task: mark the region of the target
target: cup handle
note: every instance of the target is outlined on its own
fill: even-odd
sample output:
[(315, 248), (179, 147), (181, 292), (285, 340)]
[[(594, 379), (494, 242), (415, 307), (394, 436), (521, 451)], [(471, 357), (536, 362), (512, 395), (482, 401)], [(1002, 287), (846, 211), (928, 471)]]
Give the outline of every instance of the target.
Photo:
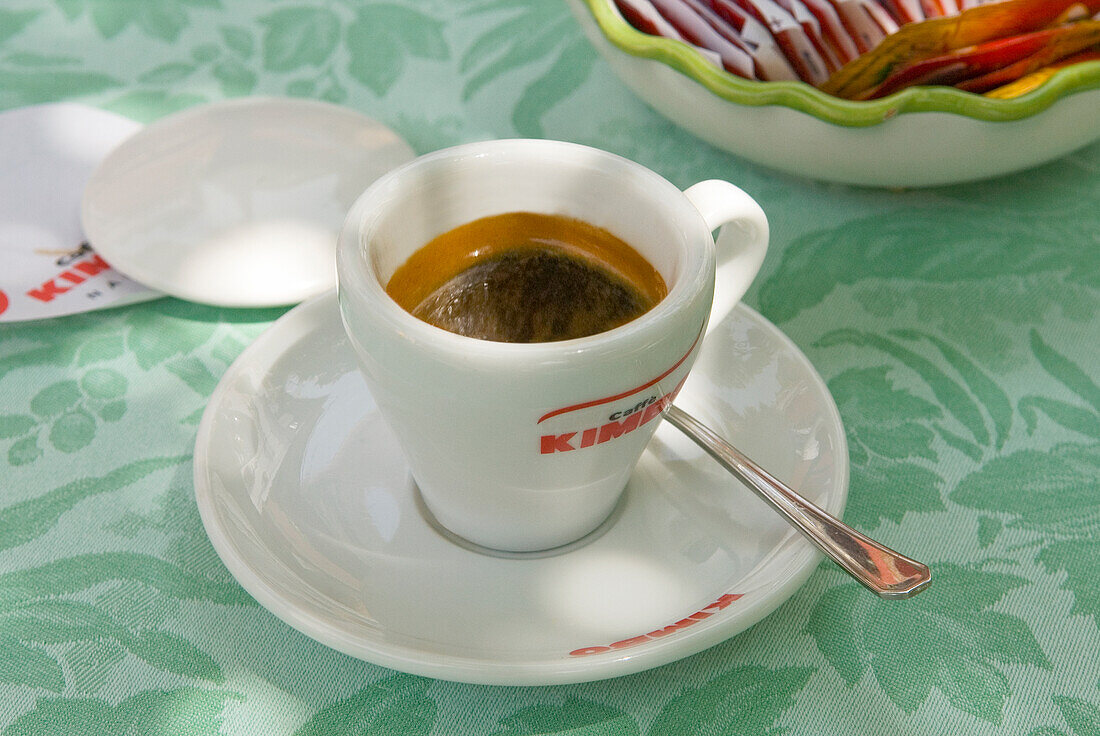
[(738, 187), (723, 180), (705, 180), (690, 187), (683, 193), (700, 213), (711, 231), (721, 228), (716, 240), (716, 277), (715, 292), (707, 330), (708, 334), (734, 307), (748, 289), (761, 267), (768, 247), (769, 227), (766, 215), (756, 201)]

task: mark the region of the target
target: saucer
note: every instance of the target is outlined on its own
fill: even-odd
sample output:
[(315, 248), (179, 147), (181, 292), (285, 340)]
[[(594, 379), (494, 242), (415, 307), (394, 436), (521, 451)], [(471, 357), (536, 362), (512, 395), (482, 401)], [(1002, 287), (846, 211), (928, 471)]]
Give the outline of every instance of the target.
[[(199, 428), (194, 457), (194, 477), (198, 507), (214, 548), (243, 587), (267, 609), (306, 635), (349, 655), (405, 672), (468, 683), (523, 685), (573, 683), (624, 675), (668, 663), (720, 643), (768, 615), (804, 583), (821, 557), (814, 548), (671, 425), (662, 425), (644, 453), (613, 516), (601, 533), (558, 554), (521, 559), (483, 554), (455, 543), (435, 528), (422, 510), (399, 445), (378, 412), (343, 331), (335, 296), (331, 292), (304, 303), (283, 316), (241, 354), (214, 391)], [(847, 445), (838, 412), (822, 379), (791, 341), (760, 315), (741, 304), (711, 333), (677, 402), (834, 516), (843, 513), (848, 485)]]
[(119, 145), (93, 172), (82, 197), (82, 223), (93, 247), (119, 271), (152, 288), (191, 301), (229, 307), (257, 307), (293, 304), (335, 287), (334, 258), (337, 234), (351, 205), (376, 178), (415, 157), (411, 148), (388, 127), (349, 108), (311, 100), (252, 97), (197, 106), (155, 121)]

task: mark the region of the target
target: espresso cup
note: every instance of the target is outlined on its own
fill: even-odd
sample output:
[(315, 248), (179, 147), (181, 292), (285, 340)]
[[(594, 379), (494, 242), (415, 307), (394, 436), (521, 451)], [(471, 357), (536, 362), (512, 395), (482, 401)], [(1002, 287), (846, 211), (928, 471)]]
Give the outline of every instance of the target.
[[(704, 181), (682, 191), (647, 168), (610, 153), (571, 143), (537, 140), (501, 140), (463, 145), (422, 156), (378, 179), (353, 205), (340, 235), (337, 256), (339, 302), (344, 325), (371, 394), (402, 447), (425, 507), (447, 531), (479, 546), (511, 552), (547, 550), (574, 542), (596, 529), (613, 512), (634, 467), (693, 364), (709, 324), (714, 325), (735, 306), (759, 270), (768, 244), (768, 223), (760, 206), (742, 190), (724, 181)], [(669, 289), (663, 300), (639, 318), (605, 332), (572, 340), (524, 344), (487, 341), (451, 333), (415, 318), (387, 295), (385, 286), (396, 269), (414, 252), (440, 234), (477, 219), (506, 212), (534, 212), (572, 217), (608, 230), (632, 246), (658, 270)]]

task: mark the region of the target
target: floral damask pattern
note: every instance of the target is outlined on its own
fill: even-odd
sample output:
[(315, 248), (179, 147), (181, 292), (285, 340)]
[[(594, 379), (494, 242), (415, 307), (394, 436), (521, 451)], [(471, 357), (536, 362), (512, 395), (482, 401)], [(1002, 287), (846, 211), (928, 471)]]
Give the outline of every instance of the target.
[(1100, 733), (1100, 272), (1100, 145), (1024, 174), (970, 185), (911, 192), (863, 190), (785, 178), (710, 148), (649, 111), (616, 81), (559, 0), (9, 0), (0, 10), (0, 108), (74, 99), (147, 121), (202, 102), (256, 93), (317, 98), (359, 109), (392, 126), (420, 151), (487, 137), (546, 136), (601, 146), (655, 169), (681, 187), (712, 176), (734, 180), (762, 203), (772, 222), (773, 244), (762, 274), (745, 300), (792, 337), (827, 381), (848, 432), (852, 476), (847, 521), (932, 564), (936, 578), (930, 591), (904, 604), (873, 599), (826, 563), (784, 607), (744, 634), (684, 661), (629, 677), (565, 688), (485, 688), (415, 678), (351, 659), (295, 633), (254, 603), (225, 570), (206, 538), (191, 494), (190, 455), (200, 414), (225, 368), (281, 311), (213, 309), (167, 300), (0, 330), (0, 733), (283, 734), (643, 734), (1000, 733), (1081, 736)]

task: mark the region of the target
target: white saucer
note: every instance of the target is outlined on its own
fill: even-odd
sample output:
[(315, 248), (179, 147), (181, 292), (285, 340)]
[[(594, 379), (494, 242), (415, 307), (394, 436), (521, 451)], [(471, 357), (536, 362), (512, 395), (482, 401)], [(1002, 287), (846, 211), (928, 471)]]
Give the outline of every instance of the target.
[[(363, 383), (342, 329), (335, 297), (330, 293), (297, 307), (278, 321), (238, 358), (214, 392), (199, 429), (193, 463), (198, 507), (212, 543), (232, 573), (263, 606), (310, 637), (347, 654), (409, 673), (472, 683), (524, 685), (579, 682), (627, 674), (667, 663), (710, 647), (749, 627), (785, 601), (809, 576), (820, 557), (811, 545), (668, 424), (661, 427), (643, 456), (611, 524), (587, 544), (558, 555), (521, 559), (488, 556), (455, 545), (426, 522), (400, 450)], [(836, 516), (843, 512), (848, 484), (847, 446), (839, 415), (825, 385), (801, 352), (773, 324), (741, 305), (711, 335), (677, 403), (716, 428), (747, 453)]]
[(93, 173), (83, 196), (81, 221), (94, 248), (116, 268), (145, 285), (191, 301), (224, 306), (271, 306), (293, 304), (335, 286), (334, 260), (336, 237), (351, 204), (378, 176), (415, 157), (408, 145), (387, 127), (348, 108), (310, 100), (256, 97), (220, 102), (191, 108), (154, 122), (118, 146)]

